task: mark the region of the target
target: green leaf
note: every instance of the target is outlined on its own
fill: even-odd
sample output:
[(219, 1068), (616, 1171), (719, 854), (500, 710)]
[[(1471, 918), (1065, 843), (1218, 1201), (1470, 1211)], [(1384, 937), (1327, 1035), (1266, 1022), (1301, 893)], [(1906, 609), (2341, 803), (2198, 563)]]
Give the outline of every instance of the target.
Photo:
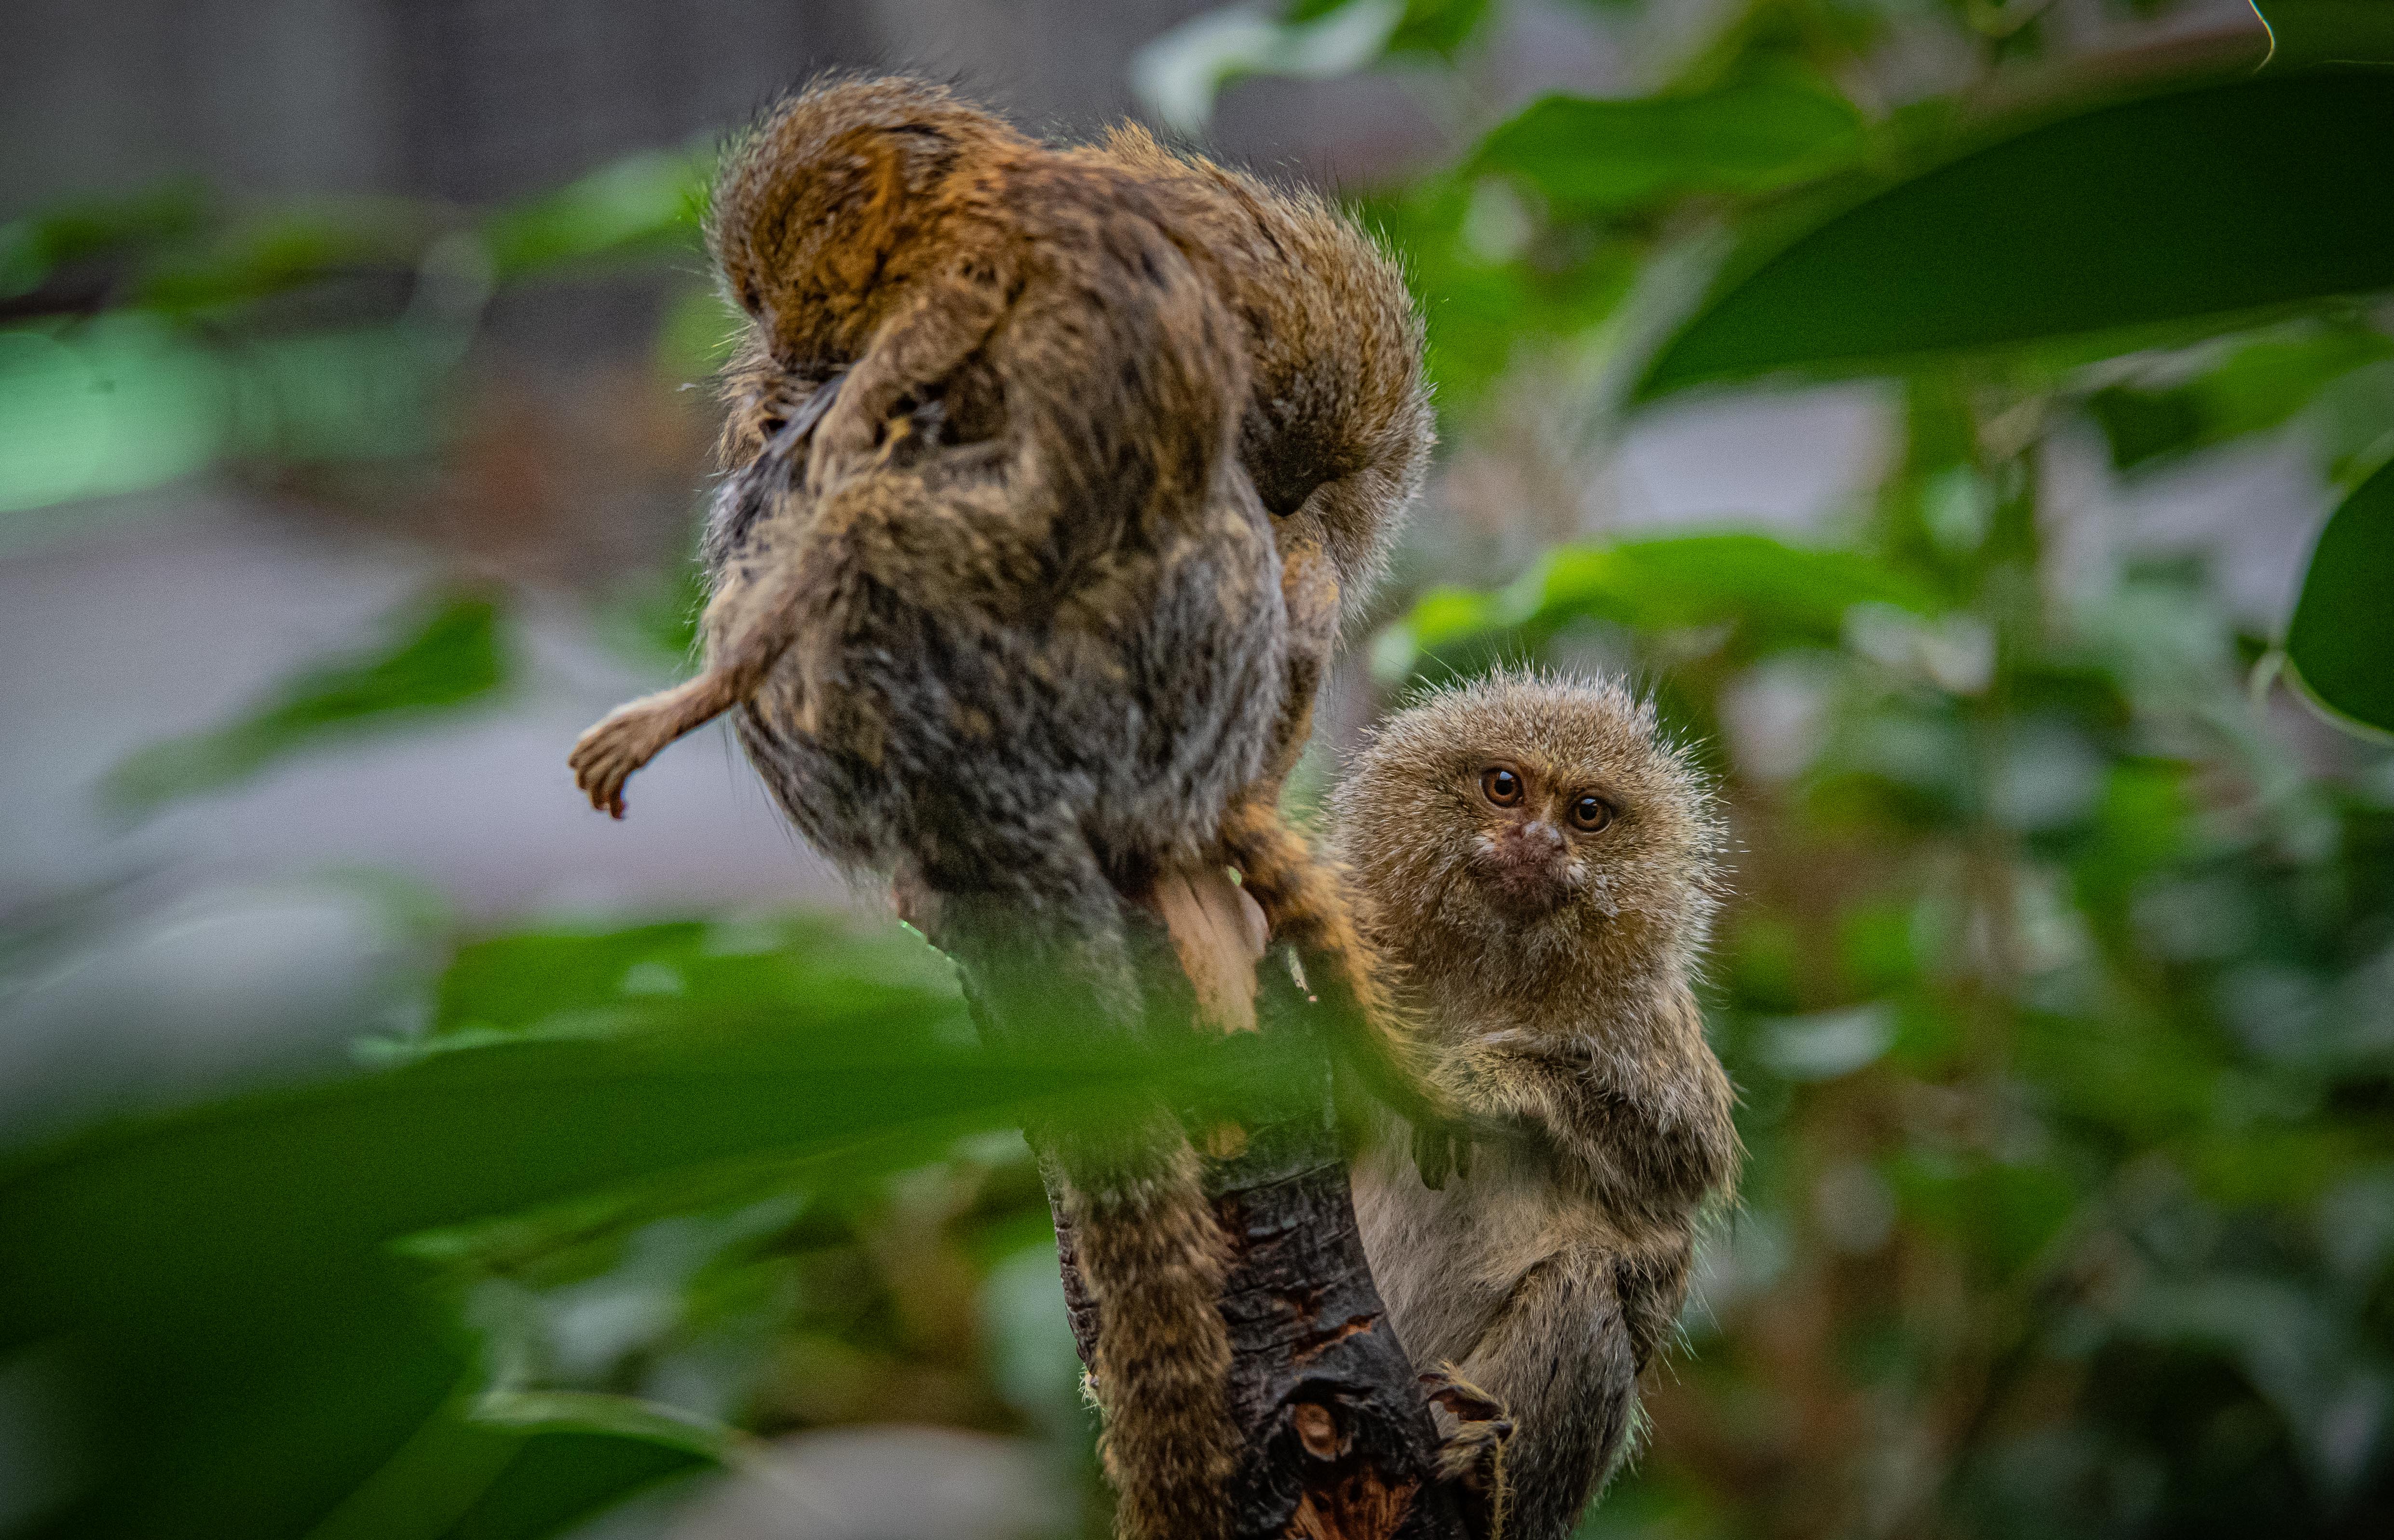
[(426, 714), (456, 708), (494, 693), (506, 682), (506, 665), (495, 601), (480, 594), (457, 594), (439, 600), (403, 630), (390, 648), (376, 657), (314, 665), (281, 682), (243, 717), (221, 728), (149, 746), (131, 756), (112, 772), (102, 789), (103, 799), (120, 808), (141, 809), (240, 781), (280, 760), (365, 729), (417, 720)]
[[(1490, 9), (1490, 0), (1405, 0), (1400, 18), (1386, 43), (1387, 52), (1417, 52), (1448, 56), (1470, 36)], [(1286, 22), (1296, 23), (1317, 20), (1350, 4), (1352, 0), (1296, 0), (1282, 14)]]
[(1586, 336), (1611, 313), (1638, 273), (1634, 253), (1624, 243), (1598, 243), (1583, 249), (1549, 250), (1537, 244), (1537, 219), (1506, 178), (1442, 176), (1391, 195), (1363, 201), (1358, 215), (1403, 257), (1407, 279), (1419, 299), (1427, 327), (1427, 368), (1442, 412), (1471, 400), (1504, 375), (1524, 349), (1549, 349)]
[(237, 385), (220, 354), (151, 315), (118, 312), (54, 336), (36, 329), (0, 329), (0, 510), (29, 510), (73, 499), (129, 492), (178, 479), (205, 467), (221, 454), (232, 428)]
[(510, 1463), (444, 1534), (441, 1540), (535, 1540), (565, 1531), (630, 1494), (706, 1468), (711, 1462), (681, 1442), (607, 1431), (546, 1431), (520, 1441)]
[(1214, 1084), (1226, 1071), (1256, 1086), (1286, 1082), (1295, 1068), (1270, 1046), (1196, 1043), (1169, 1060), (1122, 1046), (1003, 1056), (943, 1046), (962, 1020), (954, 994), (889, 986), (711, 1012), (621, 1038), (519, 1042), (431, 1056), (393, 1070), (263, 1094), (87, 1133), (0, 1168), (0, 1354), (44, 1343), (71, 1365), (79, 1493), (46, 1533), (80, 1536), (301, 1536), (337, 1519), (333, 1533), (536, 1535), (629, 1486), (690, 1468), (708, 1441), (686, 1420), (665, 1427), (612, 1403), (502, 1401), (474, 1408), (457, 1398), (475, 1375), (470, 1341), (435, 1310), (423, 1263), (396, 1249), (407, 1238), (682, 1177), (704, 1186), (728, 1166), (745, 1165), (784, 1187), (817, 1178), (859, 1181), (938, 1156), (960, 1136), (1014, 1125), (1028, 1108), (1064, 1120), (1137, 1100), (1133, 1086)]
[(412, 269), (435, 233), (433, 217), (426, 209), (397, 200), (359, 200), (291, 207), (230, 229), (151, 268), (132, 296), (137, 305), (170, 311), (188, 311), (237, 304), (307, 284), (346, 268)]
[(626, 157), (549, 193), (495, 214), (484, 224), (483, 237), (498, 277), (518, 278), (545, 268), (609, 256), (688, 249), (694, 246), (706, 182), (706, 166), (701, 159), (686, 152), (649, 151)]
[(1573, 620), (1586, 616), (1650, 633), (1730, 625), (1749, 652), (1803, 644), (1830, 645), (1840, 639), (1848, 612), (1858, 604), (1877, 603), (1923, 613), (1935, 608), (1935, 597), (1914, 581), (1861, 552), (1797, 546), (1757, 533), (1721, 533), (1559, 547), (1516, 583), (1492, 594), (1451, 587), (1431, 590), (1383, 640), (1375, 664), (1384, 677), (1408, 673), (1422, 655), (1509, 633), (1535, 642)]
[(2111, 330), (2210, 320), (2394, 285), (2394, 73), (2322, 69), (2178, 88), (2149, 99), (2088, 106), (1880, 189), (1756, 260), (1743, 261), (1659, 350), (1638, 390), (1649, 397), (1694, 384), (1793, 369), (1821, 374), (1884, 371), (1950, 354)]
[(2254, 341), (2235, 349), (2211, 370), (2183, 383), (2156, 390), (2121, 384), (2095, 392), (2086, 404), (2108, 438), (2115, 468), (2126, 471), (2283, 425), (2308, 405), (2328, 384), (2353, 369), (2394, 355), (2394, 340), (2375, 332), (2350, 327)]
[(204, 200), (190, 186), (168, 185), (123, 199), (75, 201), (0, 226), (0, 296), (14, 296), (39, 287), (59, 267), (99, 258), (131, 255), (191, 237), (200, 230), (205, 219)]
[(1846, 99), (1817, 82), (1792, 75), (1751, 79), (1700, 95), (1617, 100), (1556, 95), (1544, 98), (1490, 134), (1476, 155), (1476, 168), (1519, 175), (1557, 204), (1621, 210), (1697, 191), (1750, 195), (1803, 181), (1853, 159), (1863, 146), (1861, 119)]
[(462, 946), (439, 984), (432, 1030), (436, 1035), (513, 1033), (566, 1023), (640, 1024), (666, 1018), (687, 1022), (713, 1014), (787, 1009), (810, 1014), (947, 1002), (954, 994), (947, 964), (922, 942), (887, 932), (865, 941), (846, 934), (830, 919), (809, 919), (747, 925), (677, 922), (604, 931), (546, 930), (511, 933)]
[(2348, 495), (2331, 516), (2315, 546), (2286, 637), (2285, 649), (2290, 665), (2308, 695), (2335, 717), (2394, 733), (2394, 605), (2387, 602), (2394, 592), (2394, 463), (2379, 469)]
[(684, 1450), (713, 1463), (729, 1463), (745, 1454), (754, 1441), (737, 1428), (668, 1405), (635, 1397), (580, 1391), (491, 1391), (476, 1400), (470, 1418), (480, 1425), (513, 1429), (612, 1435)]

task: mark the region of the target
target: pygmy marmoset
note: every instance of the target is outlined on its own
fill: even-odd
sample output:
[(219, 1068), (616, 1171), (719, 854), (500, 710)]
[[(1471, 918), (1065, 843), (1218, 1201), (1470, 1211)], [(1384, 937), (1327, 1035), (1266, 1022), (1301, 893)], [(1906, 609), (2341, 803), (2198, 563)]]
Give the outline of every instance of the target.
[[(572, 762), (592, 802), (620, 813), (625, 779), (676, 738), (727, 709), (768, 785), (812, 844), (851, 870), (890, 874), (931, 910), (926, 928), (975, 974), (1002, 1032), (1053, 1032), (1058, 984), (1095, 999), (1083, 1029), (1129, 1030), (1142, 1007), (1120, 918), (1125, 898), (1155, 902), (1183, 941), (1166, 889), (1234, 865), (1277, 930), (1317, 958), (1324, 994), (1343, 993), (1402, 1096), (1413, 1046), (1389, 1032), (1370, 958), (1325, 871), (1280, 817), (1275, 799), (1335, 624), (1342, 551), (1365, 578), (1427, 449), (1415, 327), (1400, 286), (1382, 374), (1397, 382), (1380, 463), (1274, 476), (1280, 527), (1243, 456), (1275, 467), (1272, 415), (1257, 407), (1255, 317), (1234, 308), (1235, 270), (1204, 246), (1189, 188), (1135, 157), (1043, 146), (939, 86), (906, 79), (837, 78), (776, 107), (728, 158), (710, 213), (709, 242), (749, 334), (727, 378), (726, 470), (703, 549), (715, 589), (704, 623), (708, 666), (689, 683), (624, 707), (583, 736)], [(1203, 1533), (1238, 1447), (1220, 1401), (1229, 1343), (1215, 1305), (1225, 1255), (1185, 1139), (1159, 1105), (1125, 1138), (1062, 1158), (1083, 1262), (1101, 1308), (1098, 1366), (1130, 1534)], [(1283, 532), (1310, 507), (1320, 559)]]
[[(1565, 1536), (1622, 1449), (1635, 1413), (1637, 1378), (1669, 1336), (1687, 1292), (1699, 1205), (1732, 1182), (1738, 1157), (1730, 1084), (1707, 1043), (1691, 983), (1717, 901), (1721, 829), (1705, 777), (1658, 729), (1653, 710), (1619, 684), (1515, 672), (1433, 693), (1375, 731), (1335, 794), (1335, 846), (1352, 873), (1364, 928), (1401, 970), (1402, 989), (1455, 1097), (1504, 1133), (1480, 1138), (1468, 1168), (1433, 1191), (1414, 1173), (1408, 1131), (1395, 1121), (1353, 1166), (1354, 1196), (1368, 1257), (1399, 1338), (1418, 1369), (1442, 1373), (1502, 1403), (1514, 1427), (1501, 1452), (1506, 1540)], [(1449, 1453), (1477, 1458), (1467, 1437)]]

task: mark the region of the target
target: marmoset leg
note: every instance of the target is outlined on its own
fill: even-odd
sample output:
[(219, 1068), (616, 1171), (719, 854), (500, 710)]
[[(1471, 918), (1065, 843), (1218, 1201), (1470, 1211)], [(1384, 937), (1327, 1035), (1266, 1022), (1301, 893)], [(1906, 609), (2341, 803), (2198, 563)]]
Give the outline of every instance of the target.
[(1612, 1260), (1591, 1247), (1572, 1247), (1542, 1260), (1516, 1283), (1498, 1313), (1454, 1372), (1455, 1378), (1503, 1402), (1515, 1427), (1501, 1454), (1506, 1507), (1504, 1540), (1559, 1540), (1568, 1533), (1624, 1441), (1635, 1408), (1636, 1366), (1612, 1280)]

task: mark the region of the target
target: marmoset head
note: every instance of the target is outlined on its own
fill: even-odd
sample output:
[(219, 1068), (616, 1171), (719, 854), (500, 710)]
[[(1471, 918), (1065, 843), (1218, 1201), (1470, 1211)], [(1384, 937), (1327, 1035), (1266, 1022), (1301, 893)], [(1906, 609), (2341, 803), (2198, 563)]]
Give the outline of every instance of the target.
[(949, 172), (978, 151), (1026, 149), (1032, 143), (1006, 123), (934, 83), (901, 77), (836, 76), (818, 82), (775, 106), (727, 151), (716, 183), (705, 228), (728, 297), (752, 320), (775, 361), (794, 370), (848, 362), (878, 317), (869, 301), (886, 265)]
[(1525, 963), (1535, 969), (1586, 966), (1610, 980), (1690, 966), (1703, 942), (1717, 901), (1721, 828), (1710, 786), (1685, 749), (1660, 733), (1652, 706), (1618, 683), (1519, 671), (1432, 691), (1380, 726), (1353, 761), (1335, 797), (1338, 853), (1358, 877), (1373, 928), (1417, 975), (1503, 978)]

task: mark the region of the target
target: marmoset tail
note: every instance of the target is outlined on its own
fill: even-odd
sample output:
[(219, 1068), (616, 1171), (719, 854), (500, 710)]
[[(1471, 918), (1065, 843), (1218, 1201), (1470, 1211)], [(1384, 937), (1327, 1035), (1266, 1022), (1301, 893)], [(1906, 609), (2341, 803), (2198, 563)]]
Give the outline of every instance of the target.
[[(1478, 1142), (1470, 1169), (1433, 1191), (1417, 1178), (1400, 1120), (1354, 1169), (1357, 1212), (1374, 1274), (1414, 1364), (1504, 1406), (1513, 1428), (1500, 1456), (1506, 1540), (1552, 1540), (1567, 1534), (1623, 1447), (1635, 1413), (1637, 1378), (1670, 1336), (1687, 1290), (1699, 1205), (1731, 1183), (1738, 1157), (1730, 1086), (1706, 1041), (1692, 985), (1718, 898), (1721, 827), (1705, 778), (1658, 729), (1652, 709), (1618, 684), (1522, 673), (1438, 691), (1385, 723), (1356, 758), (1335, 796), (1335, 845), (1353, 872), (1364, 927), (1402, 974), (1427, 1047), (1462, 1104), (1501, 1129)], [(1457, 1427), (1452, 1453), (1466, 1465), (1485, 1454), (1486, 1428)]]

